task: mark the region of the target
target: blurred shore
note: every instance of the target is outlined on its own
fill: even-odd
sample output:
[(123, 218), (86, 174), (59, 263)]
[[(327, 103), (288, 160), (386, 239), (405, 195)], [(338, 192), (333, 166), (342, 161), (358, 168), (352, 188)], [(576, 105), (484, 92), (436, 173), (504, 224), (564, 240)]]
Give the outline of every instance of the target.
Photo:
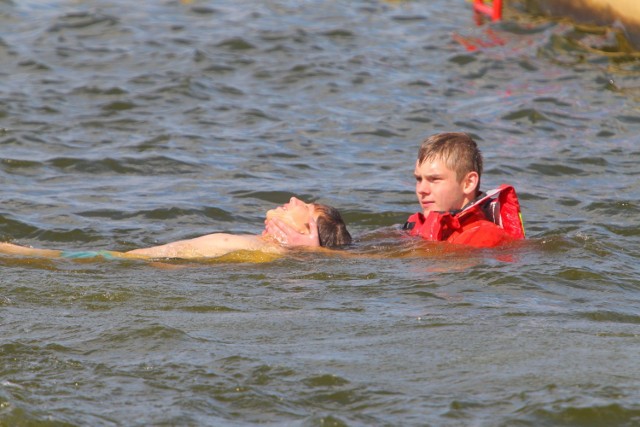
[(619, 30), (624, 36), (634, 50), (640, 50), (640, 1), (636, 0), (509, 0), (507, 4), (523, 8), (529, 13), (540, 14), (557, 18), (569, 18), (579, 24), (585, 24), (609, 27)]

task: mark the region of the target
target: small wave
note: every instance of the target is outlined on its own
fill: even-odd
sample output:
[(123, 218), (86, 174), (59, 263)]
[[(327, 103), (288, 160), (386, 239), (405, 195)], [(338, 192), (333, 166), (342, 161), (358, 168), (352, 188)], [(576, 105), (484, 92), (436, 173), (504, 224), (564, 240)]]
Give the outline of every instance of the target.
[(585, 206), (584, 210), (605, 218), (629, 218), (638, 217), (640, 213), (640, 205), (636, 200), (612, 199), (599, 199), (591, 202)]
[(41, 168), (44, 164), (42, 162), (30, 160), (20, 159), (4, 158), (0, 160), (0, 165), (3, 171), (10, 173), (15, 173), (19, 171), (21, 172), (25, 170)]
[(546, 176), (583, 176), (588, 174), (583, 169), (571, 167), (561, 163), (557, 163), (556, 161), (549, 159), (545, 159), (549, 161), (542, 163), (537, 162), (531, 163), (527, 168), (535, 173), (542, 174)]
[(199, 15), (207, 16), (212, 15), (219, 13), (215, 8), (208, 7), (206, 6), (193, 6), (192, 8), (191, 6), (191, 10), (194, 14)]
[(93, 85), (84, 85), (79, 87), (74, 88), (71, 95), (87, 95), (94, 96), (98, 95), (113, 96), (119, 96), (126, 95), (130, 92), (118, 86), (103, 88)]
[(80, 30), (98, 26), (114, 26), (119, 23), (119, 19), (114, 16), (99, 14), (84, 12), (79, 12), (75, 13), (69, 13), (58, 18), (56, 23), (49, 28), (49, 32), (59, 33), (68, 30)]
[(347, 38), (347, 39), (356, 37), (355, 36), (355, 35), (352, 31), (343, 29), (333, 29), (335, 30), (326, 31), (322, 33), (325, 37), (340, 39)]
[(142, 217), (150, 219), (173, 219), (189, 217), (198, 217), (228, 222), (236, 221), (235, 216), (226, 210), (214, 207), (207, 207), (199, 209), (189, 209), (172, 207), (130, 212), (124, 212), (119, 210), (107, 209), (100, 209), (76, 212), (76, 215), (91, 218), (103, 218), (115, 220), (129, 219), (138, 217)]
[[(35, 234), (43, 230), (30, 224), (11, 218), (11, 216), (7, 215), (0, 214), (0, 233), (6, 236), (11, 236), (11, 238), (17, 238)], [(10, 239), (5, 238), (6, 241)]]
[(244, 51), (248, 50), (255, 49), (254, 45), (244, 39), (239, 37), (227, 39), (219, 43), (217, 46), (233, 51)]
[(97, 338), (92, 341), (98, 348), (113, 348), (117, 347), (126, 348), (130, 346), (137, 348), (141, 346), (140, 342), (146, 342), (147, 345), (166, 346), (170, 350), (178, 342), (189, 341), (193, 340), (189, 335), (180, 329), (158, 324), (151, 323), (143, 326), (135, 325), (115, 329), (104, 332)]
[(106, 104), (102, 105), (102, 110), (106, 112), (116, 112), (129, 110), (137, 107), (135, 103), (128, 101), (114, 101)]
[(616, 312), (608, 311), (591, 311), (589, 312), (585, 312), (577, 313), (576, 316), (584, 318), (590, 320), (600, 322), (629, 323), (632, 324), (640, 324), (640, 315)]
[(44, 228), (39, 227), (29, 222), (14, 219), (9, 215), (0, 214), (0, 238), (4, 241), (13, 241), (23, 239), (35, 239), (42, 242), (61, 242), (90, 243), (100, 241), (105, 237), (100, 232), (94, 229), (90, 228), (77, 229), (77, 228), (65, 230), (64, 229)]
[(582, 407), (569, 405), (565, 402), (558, 402), (557, 408), (524, 408), (521, 412), (525, 413), (531, 412), (530, 416), (533, 420), (533, 425), (574, 426), (590, 426), (594, 427), (601, 426), (632, 426), (637, 425), (638, 419), (640, 419), (640, 410), (632, 407), (628, 407), (615, 403), (601, 405), (597, 404)]
[(80, 158), (66, 157), (59, 157), (47, 161), (46, 164), (62, 171), (73, 173), (86, 173), (94, 175), (115, 173), (129, 175), (127, 174), (140, 175), (154, 175), (192, 173), (198, 168), (195, 164), (177, 160), (166, 156), (153, 156), (155, 157), (137, 158), (108, 158), (92, 160)]
[(381, 129), (377, 129), (368, 131), (364, 131), (352, 132), (351, 135), (355, 136), (368, 135), (375, 136), (383, 138), (398, 138), (403, 136), (399, 134), (387, 129)]
[(170, 306), (166, 308), (169, 310), (179, 310), (187, 312), (196, 313), (223, 313), (240, 312), (241, 310), (226, 306), (212, 305), (192, 305), (188, 306)]
[(232, 195), (242, 198), (253, 198), (273, 203), (278, 204), (284, 203), (289, 201), (291, 197), (297, 197), (303, 200), (308, 201), (313, 199), (311, 195), (307, 194), (296, 194), (288, 192), (282, 191), (257, 191), (237, 190), (231, 192)]

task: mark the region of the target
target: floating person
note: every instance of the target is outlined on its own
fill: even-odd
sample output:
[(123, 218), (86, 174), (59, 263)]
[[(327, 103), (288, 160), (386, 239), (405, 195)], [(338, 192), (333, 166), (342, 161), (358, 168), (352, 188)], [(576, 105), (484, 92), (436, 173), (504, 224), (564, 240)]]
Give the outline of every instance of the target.
[[(449, 132), (432, 135), (424, 140), (419, 149), (414, 172), (416, 183), (415, 193), (423, 211), (410, 216), (402, 228), (412, 236), (417, 236), (430, 241), (439, 241), (476, 247), (493, 247), (525, 237), (519, 202), (514, 187), (502, 184), (499, 188), (484, 193), (479, 190), (483, 168), (483, 157), (474, 140), (467, 133)], [(275, 229), (283, 242), (297, 242), (301, 237), (297, 231), (276, 218), (270, 221), (271, 228)]]
[[(162, 245), (123, 252), (111, 251), (67, 251), (33, 248), (7, 243), (0, 243), (0, 253), (34, 257), (79, 259), (99, 257), (108, 258), (148, 259), (167, 259), (171, 258), (188, 259), (214, 258), (239, 251), (257, 252), (280, 255), (285, 253), (290, 247), (321, 247), (336, 249), (349, 245), (352, 239), (338, 210), (330, 206), (316, 203), (306, 203), (292, 196), (289, 202), (266, 213), (265, 228), (261, 235), (236, 235), (224, 233), (215, 233), (191, 239), (173, 242)], [(286, 239), (280, 230), (271, 225), (273, 220), (277, 220), (279, 224), (286, 224), (290, 230), (295, 230), (295, 238)]]

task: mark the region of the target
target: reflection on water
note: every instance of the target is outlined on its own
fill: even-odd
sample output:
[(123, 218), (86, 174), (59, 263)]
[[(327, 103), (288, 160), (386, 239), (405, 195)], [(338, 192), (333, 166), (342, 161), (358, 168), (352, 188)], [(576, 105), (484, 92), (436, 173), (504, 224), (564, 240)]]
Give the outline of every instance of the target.
[[(67, 249), (129, 249), (216, 232), (260, 233), (265, 211), (293, 196), (338, 206), (357, 241), (349, 256), (299, 252), (255, 264), (255, 254), (242, 253), (207, 262), (65, 261), (1, 257), (0, 425), (228, 425), (233, 424), (368, 425), (633, 425), (638, 419), (636, 368), (640, 244), (638, 158), (640, 61), (612, 32), (517, 15), (504, 22), (476, 27), (467, 2), (336, 1), (328, 2), (84, 1), (0, 1), (0, 173), (3, 195), (0, 211), (0, 238), (34, 246)], [(479, 141), (485, 156), (484, 189), (506, 182), (517, 187), (529, 240), (513, 247), (480, 251), (456, 249), (405, 239), (395, 227), (419, 208), (414, 195), (413, 163), (418, 145), (428, 134), (446, 130), (467, 130)]]

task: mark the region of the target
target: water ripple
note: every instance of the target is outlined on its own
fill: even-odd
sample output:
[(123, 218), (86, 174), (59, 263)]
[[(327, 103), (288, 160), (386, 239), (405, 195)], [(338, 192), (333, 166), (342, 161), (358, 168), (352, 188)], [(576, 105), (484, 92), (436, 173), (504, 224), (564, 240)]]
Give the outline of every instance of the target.
[[(191, 0), (152, 2), (46, 0), (0, 1), (0, 177), (4, 192), (0, 214), (0, 238), (20, 243), (66, 249), (130, 249), (216, 232), (260, 233), (266, 211), (294, 196), (339, 207), (356, 241), (346, 254), (292, 251), (284, 258), (240, 252), (215, 260), (153, 262), (94, 260), (74, 261), (1, 256), (0, 425), (119, 425), (133, 422), (142, 425), (298, 424), (303, 425), (591, 425), (608, 421), (629, 426), (638, 418), (636, 369), (640, 246), (638, 242), (640, 61), (613, 34), (514, 12), (502, 22), (475, 26), (468, 2), (353, 1), (349, 2), (244, 2), (221, 0), (209, 5)], [(517, 186), (529, 239), (522, 244), (479, 251), (407, 239), (398, 227), (418, 208), (412, 175), (417, 147), (428, 134), (447, 130), (469, 131), (479, 143), (485, 157), (484, 190), (506, 182)]]

